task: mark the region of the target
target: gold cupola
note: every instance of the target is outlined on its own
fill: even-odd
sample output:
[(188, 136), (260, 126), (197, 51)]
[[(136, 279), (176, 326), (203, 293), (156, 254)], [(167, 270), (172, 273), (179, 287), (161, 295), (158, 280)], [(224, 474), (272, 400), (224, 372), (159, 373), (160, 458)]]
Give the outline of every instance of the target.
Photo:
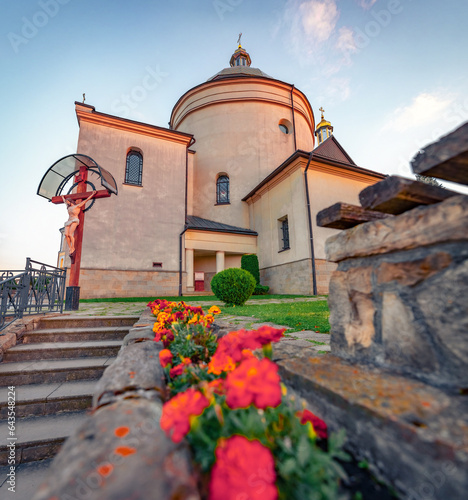
[(319, 110), (321, 113), (321, 120), (317, 126), (315, 132), (315, 134), (318, 140), (318, 145), (319, 145), (331, 136), (333, 132), (333, 127), (330, 122), (324, 119), (324, 111), (323, 107), (320, 107)]
[(251, 66), (251, 60), (250, 56), (246, 50), (242, 48), (241, 44), (241, 40), (242, 32), (238, 39), (238, 48), (233, 54), (230, 60), (230, 67), (241, 66)]

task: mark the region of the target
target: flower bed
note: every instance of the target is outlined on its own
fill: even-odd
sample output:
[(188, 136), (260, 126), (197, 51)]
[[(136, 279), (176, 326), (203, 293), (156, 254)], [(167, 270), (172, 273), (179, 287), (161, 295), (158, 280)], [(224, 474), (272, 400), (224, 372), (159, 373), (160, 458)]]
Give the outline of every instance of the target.
[(161, 427), (175, 443), (185, 438), (191, 446), (194, 461), (203, 479), (202, 494), (211, 500), (335, 499), (339, 497), (340, 479), (346, 476), (337, 459), (347, 460), (347, 455), (340, 449), (344, 438), (342, 432), (328, 437), (325, 423), (290, 397), (278, 374), (278, 367), (272, 360), (273, 354), (272, 343), (280, 340), (284, 331), (266, 326), (250, 331), (243, 330), (231, 332), (218, 340), (212, 329), (214, 316), (221, 311), (214, 305), (205, 315), (202, 308), (163, 300), (148, 303), (157, 319), (153, 329), (156, 342), (163, 342), (164, 348), (160, 353), (160, 361), (166, 373), (168, 398), (163, 408)]

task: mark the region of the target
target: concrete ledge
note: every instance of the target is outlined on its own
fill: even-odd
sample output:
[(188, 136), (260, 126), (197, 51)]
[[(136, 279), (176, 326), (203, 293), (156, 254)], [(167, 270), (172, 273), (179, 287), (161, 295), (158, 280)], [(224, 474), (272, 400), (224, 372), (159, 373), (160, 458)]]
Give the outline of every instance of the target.
[(454, 498), (464, 498), (468, 489), (468, 428), (462, 416), (468, 415), (468, 398), (464, 396), (450, 395), (434, 387), (385, 372), (377, 368), (354, 366), (332, 355), (322, 355), (312, 356), (310, 351), (281, 343), (275, 349), (275, 356), (278, 360), (281, 375), (285, 383), (308, 402), (312, 410), (320, 417), (324, 419), (332, 430), (346, 429), (347, 446), (357, 458), (367, 460), (374, 473), (388, 483), (392, 484), (407, 498), (418, 500), (425, 498), (443, 499)]
[(100, 409), (88, 416), (76, 431), (67, 441), (51, 465), (47, 481), (41, 485), (33, 500), (48, 500), (52, 498), (66, 499), (109, 500), (146, 500), (151, 497), (163, 499), (175, 498), (189, 500), (198, 500), (197, 480), (192, 469), (189, 452), (185, 444), (175, 445), (160, 428), (159, 422), (161, 417), (162, 402), (142, 399), (130, 399), (116, 402)]

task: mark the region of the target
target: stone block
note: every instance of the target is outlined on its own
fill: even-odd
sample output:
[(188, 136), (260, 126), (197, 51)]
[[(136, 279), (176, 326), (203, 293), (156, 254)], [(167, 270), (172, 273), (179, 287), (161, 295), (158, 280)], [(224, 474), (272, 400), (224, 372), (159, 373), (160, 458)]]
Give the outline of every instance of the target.
[(327, 238), (325, 246), (327, 260), (338, 262), (348, 258), (364, 257), (442, 243), (462, 241), (468, 239), (468, 196), (460, 195), (434, 205), (419, 207), (393, 218), (365, 223)]
[(420, 333), (420, 328), (416, 321), (412, 310), (404, 304), (400, 297), (396, 294), (391, 292), (384, 292), (382, 303), (382, 339), (385, 356), (385, 363), (394, 367), (406, 369), (411, 375), (418, 376), (420, 372), (432, 374), (438, 371), (439, 365), (434, 351), (429, 339)]
[(87, 417), (73, 435), (68, 439), (50, 467), (48, 476), (36, 493), (33, 500), (48, 500), (53, 498), (68, 499), (86, 498), (86, 500), (146, 500), (150, 498), (190, 500), (199, 500), (196, 477), (192, 468), (190, 455), (186, 443), (174, 444), (161, 429), (159, 423), (163, 407), (160, 402), (141, 399), (132, 399), (117, 402), (99, 409)]
[(164, 395), (164, 373), (160, 364), (159, 357), (159, 351), (162, 349), (161, 344), (154, 342), (141, 342), (127, 345), (121, 349), (116, 359), (104, 372), (96, 387), (93, 398), (93, 406), (95, 407), (115, 401), (119, 396), (129, 392), (137, 393), (141, 396), (146, 396), (152, 398)]
[(415, 298), (427, 329), (436, 343), (442, 365), (440, 383), (461, 388), (468, 388), (468, 260), (449, 268), (421, 284), (415, 290)]
[(411, 261), (399, 262), (384, 262), (380, 263), (376, 270), (377, 283), (380, 284), (395, 281), (402, 285), (409, 286), (413, 286), (425, 279), (448, 267), (452, 261), (451, 255), (446, 252), (437, 252), (424, 258)]
[(375, 307), (370, 294), (372, 290), (371, 282), (372, 268), (355, 268), (346, 272), (340, 271), (334, 271), (330, 283), (330, 293), (328, 301), (330, 311), (331, 343), (332, 352), (345, 357), (352, 357), (364, 355), (361, 350), (371, 347), (375, 334), (374, 320), (375, 312)]

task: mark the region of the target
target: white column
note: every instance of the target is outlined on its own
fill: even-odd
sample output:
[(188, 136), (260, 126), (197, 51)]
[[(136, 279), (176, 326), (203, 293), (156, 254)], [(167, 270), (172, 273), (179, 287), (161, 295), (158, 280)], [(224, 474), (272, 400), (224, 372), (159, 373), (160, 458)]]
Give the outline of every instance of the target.
[(216, 273), (220, 273), (219, 272), (224, 270), (225, 268), (225, 253), (222, 251), (217, 251), (216, 254)]
[(186, 260), (187, 285), (187, 291), (189, 292), (193, 292), (194, 290), (194, 250), (192, 249), (187, 249), (185, 250), (186, 256), (185, 254)]

